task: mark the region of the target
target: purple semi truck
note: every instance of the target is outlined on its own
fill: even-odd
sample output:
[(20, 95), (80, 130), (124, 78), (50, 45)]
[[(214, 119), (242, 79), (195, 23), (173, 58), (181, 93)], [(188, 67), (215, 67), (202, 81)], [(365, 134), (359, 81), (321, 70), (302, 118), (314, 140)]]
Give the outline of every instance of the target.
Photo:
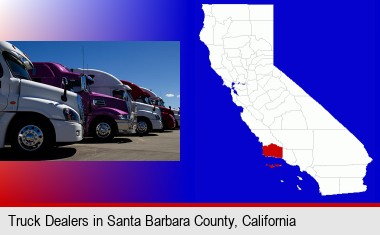
[(132, 101), (128, 96), (117, 98), (89, 91), (89, 84), (93, 83), (93, 78), (82, 74), (72, 72), (64, 66), (58, 63), (44, 62), (34, 62), (34, 69), (29, 71), (31, 76), (34, 81), (39, 82), (57, 87), (61, 87), (61, 83), (62, 77), (67, 78), (70, 88), (79, 95), (81, 96), (83, 105), (84, 115), (84, 136), (91, 136), (100, 140), (108, 141), (114, 138), (115, 135), (119, 134), (130, 134), (135, 133), (136, 129), (137, 117), (131, 108), (132, 106)]

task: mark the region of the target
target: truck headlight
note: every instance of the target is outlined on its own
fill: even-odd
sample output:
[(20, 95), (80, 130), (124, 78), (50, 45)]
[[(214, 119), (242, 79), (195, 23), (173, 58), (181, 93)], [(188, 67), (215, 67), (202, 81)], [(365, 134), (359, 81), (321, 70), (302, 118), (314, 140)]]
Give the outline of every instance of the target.
[(129, 120), (130, 118), (130, 116), (128, 115), (119, 115), (119, 119), (122, 120)]
[(80, 118), (78, 114), (75, 111), (68, 108), (64, 108), (63, 110), (63, 114), (65, 118), (66, 121), (78, 122), (78, 123), (80, 122)]

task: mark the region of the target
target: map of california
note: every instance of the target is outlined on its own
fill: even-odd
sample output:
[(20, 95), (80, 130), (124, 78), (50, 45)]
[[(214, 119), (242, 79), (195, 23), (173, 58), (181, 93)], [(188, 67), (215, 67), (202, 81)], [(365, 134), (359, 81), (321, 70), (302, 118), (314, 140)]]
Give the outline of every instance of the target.
[(321, 105), (311, 97), (273, 64), (274, 52), (273, 27), (273, 5), (255, 5), (219, 4), (217, 5), (203, 5), (203, 10), (205, 15), (203, 28), (200, 34), (200, 39), (208, 48), (210, 53), (209, 57), (213, 70), (223, 79), (224, 85), (230, 88), (233, 102), (243, 108), (241, 118), (263, 145), (263, 156), (281, 158), (289, 165), (297, 166), (316, 180), (322, 195), (329, 195), (364, 192), (368, 189), (363, 180), (366, 174), (367, 165), (372, 161), (362, 143)]

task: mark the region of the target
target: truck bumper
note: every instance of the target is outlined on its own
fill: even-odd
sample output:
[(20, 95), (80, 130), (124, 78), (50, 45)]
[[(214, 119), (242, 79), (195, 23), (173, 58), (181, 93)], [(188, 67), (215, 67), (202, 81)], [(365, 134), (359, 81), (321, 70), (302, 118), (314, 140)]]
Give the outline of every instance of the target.
[(151, 120), (153, 119), (150, 120), (152, 124), (152, 129), (155, 130), (159, 130), (163, 129), (163, 124), (161, 120)]
[(136, 133), (136, 130), (137, 124), (136, 120), (116, 120), (116, 121), (118, 128), (119, 134), (132, 134)]
[(51, 120), (52, 123), (55, 129), (56, 137), (56, 142), (58, 143), (71, 142), (78, 142), (82, 140), (83, 138), (83, 129), (82, 125), (78, 123), (65, 121), (61, 120)]

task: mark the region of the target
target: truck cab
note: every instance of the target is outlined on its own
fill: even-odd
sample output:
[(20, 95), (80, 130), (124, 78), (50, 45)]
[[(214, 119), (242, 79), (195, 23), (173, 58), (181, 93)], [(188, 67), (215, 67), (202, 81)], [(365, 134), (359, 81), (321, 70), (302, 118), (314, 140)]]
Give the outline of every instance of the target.
[(147, 100), (147, 102), (148, 102), (156, 107), (160, 108), (161, 112), (162, 112), (162, 116), (164, 127), (164, 129), (174, 129), (176, 126), (176, 121), (174, 117), (174, 113), (171, 109), (164, 107), (166, 106), (160, 105), (158, 104), (152, 95), (154, 95), (154, 93), (149, 90), (145, 88), (140, 87), (141, 90), (145, 92), (139, 96)]
[[(141, 114), (144, 115), (148, 112), (151, 112), (156, 113), (157, 118), (156, 119), (158, 120), (148, 120), (142, 116), (141, 116), (139, 124), (143, 127), (144, 129), (147, 123), (148, 124), (148, 128), (155, 130), (161, 131), (164, 129), (163, 118), (161, 109), (150, 104), (148, 97), (149, 95), (143, 91), (140, 87), (133, 83), (125, 80), (121, 80), (122, 83), (131, 87), (132, 89), (131, 95), (135, 102)], [(150, 122), (146, 123), (146, 121)]]
[(67, 90), (68, 80), (62, 77), (58, 78), (60, 84), (63, 84), (64, 89), (34, 82), (28, 74), (28, 70), (33, 68), (33, 64), (25, 54), (13, 45), (7, 42), (0, 42), (0, 148), (4, 147), (6, 143), (10, 143), (12, 148), (17, 152), (24, 154), (35, 154), (44, 152), (55, 145), (67, 144), (81, 141), (83, 137), (83, 133), (82, 120), (80, 116), (83, 109), (78, 95)]
[(120, 134), (130, 134), (135, 133), (136, 127), (136, 119), (131, 107), (125, 100), (94, 92), (90, 88), (90, 84), (93, 84), (95, 78), (88, 76), (82, 73), (76, 73), (70, 70), (63, 65), (58, 63), (46, 62), (36, 62), (34, 70), (29, 71), (33, 80), (43, 83), (59, 87), (61, 85), (58, 81), (60, 76), (65, 76), (68, 80), (70, 88), (78, 94), (82, 99), (84, 110), (84, 115), (85, 119), (84, 126), (84, 135), (87, 137), (93, 137), (103, 141), (108, 141), (114, 138), (115, 135)]
[(142, 90), (148, 94), (149, 94), (149, 99), (151, 104), (157, 106), (155, 107), (159, 107), (163, 114), (164, 124), (165, 129), (173, 129), (176, 127), (180, 128), (180, 110), (174, 109), (172, 109), (169, 105), (169, 108), (165, 107), (165, 103), (163, 99), (162, 98), (157, 96), (153, 91), (146, 88), (141, 87)]
[[(152, 130), (162, 130), (163, 126), (161, 118), (161, 110), (149, 104), (141, 102), (137, 102), (132, 96), (137, 92), (139, 92), (140, 88), (131, 83), (124, 83), (117, 78), (111, 74), (100, 70), (92, 69), (85, 69), (85, 73), (90, 76), (95, 76), (95, 82), (91, 86), (91, 90), (104, 94), (116, 97), (120, 97), (123, 92), (128, 95), (132, 101), (132, 105), (137, 114), (137, 125), (136, 132), (141, 135), (146, 135)], [(82, 71), (82, 69), (72, 69), (72, 71), (77, 72)]]

